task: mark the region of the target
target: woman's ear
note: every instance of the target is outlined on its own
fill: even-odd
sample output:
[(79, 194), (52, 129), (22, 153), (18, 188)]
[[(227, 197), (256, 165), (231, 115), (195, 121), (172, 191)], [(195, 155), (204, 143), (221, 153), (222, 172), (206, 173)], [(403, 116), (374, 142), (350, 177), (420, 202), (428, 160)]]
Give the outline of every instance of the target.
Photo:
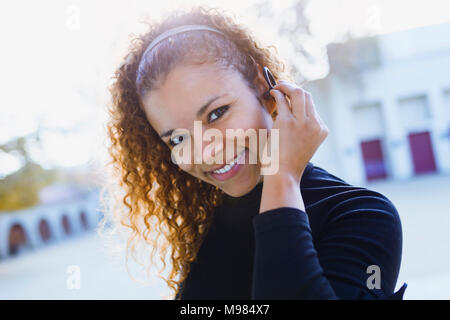
[(273, 115), (274, 112), (276, 112), (276, 104), (275, 99), (270, 96), (267, 98), (264, 97), (264, 93), (266, 93), (270, 88), (264, 76), (262, 67), (259, 65), (257, 65), (258, 69), (258, 73), (256, 81), (256, 88), (258, 92), (258, 97), (263, 104), (266, 108), (270, 115)]

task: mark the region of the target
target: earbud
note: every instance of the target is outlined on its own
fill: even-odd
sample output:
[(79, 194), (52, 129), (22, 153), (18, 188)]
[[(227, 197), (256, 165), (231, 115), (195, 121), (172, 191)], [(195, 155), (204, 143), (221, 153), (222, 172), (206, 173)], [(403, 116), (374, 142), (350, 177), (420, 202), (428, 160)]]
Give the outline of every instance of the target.
[(270, 94), (270, 90), (274, 88), (277, 84), (272, 74), (268, 68), (269, 67), (264, 66), (263, 69), (263, 74), (265, 79), (269, 86), (269, 90), (264, 93), (263, 96), (264, 99), (269, 99), (273, 97)]

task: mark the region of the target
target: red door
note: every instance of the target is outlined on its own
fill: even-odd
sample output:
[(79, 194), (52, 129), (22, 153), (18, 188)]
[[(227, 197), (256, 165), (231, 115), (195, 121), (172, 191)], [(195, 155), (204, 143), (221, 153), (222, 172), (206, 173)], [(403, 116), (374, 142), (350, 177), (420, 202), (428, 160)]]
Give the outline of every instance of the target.
[(387, 177), (387, 176), (382, 149), (381, 140), (376, 138), (375, 140), (363, 141), (361, 143), (362, 154), (365, 168), (366, 175), (367, 181), (378, 179), (383, 179)]
[(436, 172), (436, 166), (431, 142), (430, 133), (427, 131), (423, 132), (415, 133), (410, 133), (408, 136), (410, 147), (414, 168), (415, 173), (418, 174), (432, 172)]

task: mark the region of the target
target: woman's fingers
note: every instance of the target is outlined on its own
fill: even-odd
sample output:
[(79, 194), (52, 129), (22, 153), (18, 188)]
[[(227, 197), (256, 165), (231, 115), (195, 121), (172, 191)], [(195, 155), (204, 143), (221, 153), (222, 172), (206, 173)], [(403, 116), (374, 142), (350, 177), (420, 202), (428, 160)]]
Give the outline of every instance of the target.
[[(269, 93), (275, 98), (278, 109), (278, 115), (273, 124), (273, 128), (279, 129), (279, 138), (277, 150), (279, 150), (278, 172), (284, 172), (299, 180), (304, 171), (304, 169), (319, 146), (328, 134), (328, 130), (323, 123), (315, 109), (311, 94), (292, 83), (281, 80)], [(292, 143), (292, 137), (295, 137), (295, 144)]]
[(288, 117), (289, 116), (291, 112), (291, 108), (289, 105), (289, 103), (283, 93), (279, 90), (275, 89), (271, 89), (269, 93), (275, 98), (278, 107), (277, 111), (279, 115), (283, 117)]
[(301, 88), (290, 82), (284, 80), (280, 80), (278, 84), (274, 87), (286, 94), (288, 99), (290, 99), (290, 106), (293, 114), (297, 120), (305, 119), (307, 124), (320, 131), (328, 131), (328, 129), (318, 113), (315, 107), (314, 103), (312, 99), (312, 95), (307, 91)]
[(312, 98), (310, 93), (306, 91), (304, 91), (305, 97), (305, 102), (306, 100), (305, 107), (306, 114), (310, 119), (314, 119), (317, 118), (317, 115)]
[(306, 112), (306, 99), (304, 90), (284, 80), (280, 80), (278, 84), (274, 88), (279, 90), (286, 94), (290, 98), (291, 104), (292, 112), (297, 119), (303, 119), (309, 116)]

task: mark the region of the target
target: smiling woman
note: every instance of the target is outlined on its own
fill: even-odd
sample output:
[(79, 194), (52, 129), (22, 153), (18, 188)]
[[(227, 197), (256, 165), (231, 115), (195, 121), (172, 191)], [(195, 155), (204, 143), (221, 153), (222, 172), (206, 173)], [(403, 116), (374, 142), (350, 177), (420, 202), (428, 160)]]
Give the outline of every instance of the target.
[[(178, 128), (186, 128), (194, 133), (194, 120), (203, 123), (204, 131), (215, 129), (225, 133), (232, 129), (268, 129), (272, 119), (269, 112), (273, 110), (274, 102), (265, 109), (258, 98), (262, 94), (250, 87), (240, 73), (231, 66), (227, 69), (222, 68), (216, 63), (211, 62), (198, 65), (185, 62), (184, 64), (174, 67), (156, 89), (146, 92), (142, 99), (142, 105), (149, 123), (160, 135), (165, 143), (170, 147), (184, 143), (188, 140), (185, 133), (180, 134)], [(248, 192), (260, 181), (259, 166), (255, 165), (242, 166), (239, 175), (225, 176), (225, 172), (212, 174), (210, 172), (229, 164), (244, 150), (251, 150), (242, 138), (241, 144), (237, 145), (236, 150), (226, 157), (226, 150), (217, 150), (217, 156), (224, 156), (221, 160), (222, 165), (208, 165), (209, 160), (203, 156), (203, 152), (197, 152), (198, 158), (202, 157), (205, 163), (200, 163), (193, 161), (179, 165), (180, 169), (199, 179), (216, 186), (226, 193), (235, 196), (242, 195)], [(234, 136), (225, 134), (224, 138), (234, 140)], [(200, 150), (206, 148), (206, 142), (202, 141), (204, 145)], [(248, 152), (246, 152), (246, 163), (248, 163)], [(233, 141), (229, 141), (228, 145), (233, 145)], [(224, 141), (222, 145), (226, 145), (228, 141)], [(260, 84), (262, 92), (264, 87)]]
[[(132, 256), (140, 239), (152, 245), (151, 263), (158, 252), (165, 268), (168, 252), (172, 269), (165, 279), (178, 298), (186, 299), (237, 298), (338, 299), (382, 298), (397, 297), (392, 295), (400, 266), (401, 246), (401, 226), (397, 211), (389, 200), (376, 192), (350, 185), (308, 162), (328, 134), (328, 129), (316, 111), (310, 94), (296, 85), (280, 60), (245, 28), (223, 11), (204, 7), (196, 7), (186, 12), (175, 12), (159, 24), (152, 24), (149, 31), (135, 38), (122, 65), (117, 69), (111, 91), (113, 100), (108, 128), (111, 145), (109, 149), (118, 184), (110, 185), (113, 206), (105, 210), (104, 227), (110, 215), (118, 226), (125, 225), (132, 231), (128, 244)], [(265, 176), (259, 150), (273, 146), (280, 164), (276, 173)], [(220, 134), (213, 152), (205, 154), (206, 141), (196, 139), (196, 123), (203, 129)], [(174, 163), (172, 156), (175, 148), (188, 142), (193, 133), (194, 137), (193, 151), (186, 162)], [(264, 66), (271, 70), (277, 85), (271, 90), (263, 75)], [(261, 130), (267, 134), (254, 140), (245, 135), (252, 130)], [(369, 285), (366, 270), (377, 270), (375, 285)], [(230, 135), (227, 130), (236, 130), (240, 134)]]

